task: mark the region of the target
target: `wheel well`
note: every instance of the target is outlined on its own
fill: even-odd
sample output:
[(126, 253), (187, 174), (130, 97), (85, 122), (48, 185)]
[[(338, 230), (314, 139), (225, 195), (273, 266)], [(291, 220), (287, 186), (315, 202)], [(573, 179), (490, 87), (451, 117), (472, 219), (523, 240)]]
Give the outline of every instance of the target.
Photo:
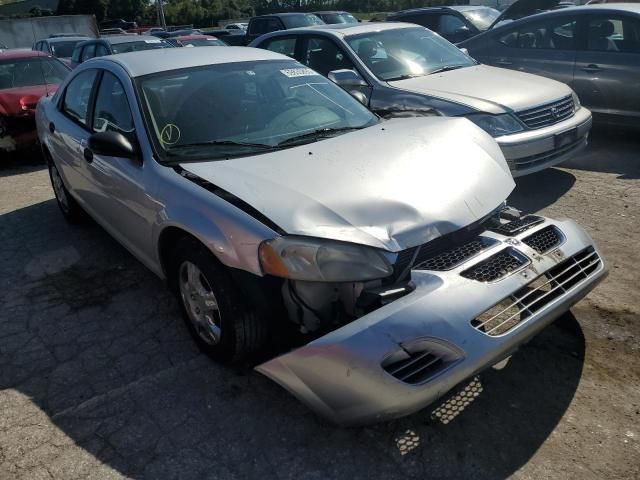
[(188, 237), (192, 238), (202, 244), (197, 238), (186, 231), (178, 227), (167, 227), (161, 232), (158, 243), (158, 253), (162, 269), (168, 282), (171, 282), (170, 274), (169, 270), (171, 255), (176, 245), (180, 239)]

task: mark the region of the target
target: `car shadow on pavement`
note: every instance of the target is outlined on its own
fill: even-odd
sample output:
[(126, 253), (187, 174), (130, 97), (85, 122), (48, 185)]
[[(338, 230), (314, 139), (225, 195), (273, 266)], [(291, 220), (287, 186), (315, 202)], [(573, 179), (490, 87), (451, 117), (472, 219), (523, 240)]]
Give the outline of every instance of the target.
[(566, 171), (555, 168), (551, 168), (536, 173), (516, 178), (516, 186), (508, 199), (508, 204), (526, 213), (533, 213), (539, 211), (555, 202), (572, 188), (576, 180), (572, 174)]
[[(0, 402), (4, 411), (0, 449), (6, 466), (37, 458), (55, 478), (69, 478), (91, 473), (97, 478), (107, 478), (106, 468), (134, 478), (426, 478), (504, 478), (516, 472), (542, 445), (569, 407), (582, 374), (585, 344), (578, 321), (569, 313), (521, 348), (501, 371), (490, 369), (430, 407), (406, 418), (368, 427), (340, 428), (323, 421), (275, 384), (245, 366), (220, 366), (198, 353), (165, 286), (94, 223), (72, 227), (63, 222), (53, 199), (0, 216), (0, 305)], [(29, 429), (35, 424), (39, 427), (35, 437)], [(22, 441), (19, 447), (5, 444)]]
[(0, 178), (20, 174), (28, 173), (46, 168), (46, 165), (39, 151), (28, 151), (26, 152), (13, 152), (9, 153), (5, 152), (0, 152)]
[(588, 148), (581, 153), (575, 158), (563, 163), (562, 167), (581, 170), (616, 174), (621, 179), (640, 179), (640, 128), (635, 129), (598, 124), (594, 124), (590, 137)]

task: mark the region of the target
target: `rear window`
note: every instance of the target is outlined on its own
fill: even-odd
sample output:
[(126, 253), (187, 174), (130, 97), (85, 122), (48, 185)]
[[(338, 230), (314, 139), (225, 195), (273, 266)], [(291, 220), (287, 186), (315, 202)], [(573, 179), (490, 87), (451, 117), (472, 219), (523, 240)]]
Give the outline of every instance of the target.
[(325, 24), (320, 18), (313, 14), (304, 14), (306, 15), (301, 15), (283, 16), (282, 19), (287, 29), (309, 26), (314, 25), (320, 25)]
[(41, 58), (35, 57), (0, 61), (0, 89), (15, 88), (48, 84), (58, 84), (64, 79), (69, 71), (62, 63), (57, 60), (50, 58)]
[(138, 51), (163, 48), (169, 48), (174, 46), (165, 40), (157, 39), (146, 39), (141, 41), (139, 40), (123, 43), (112, 44), (111, 48), (114, 54), (124, 53)]

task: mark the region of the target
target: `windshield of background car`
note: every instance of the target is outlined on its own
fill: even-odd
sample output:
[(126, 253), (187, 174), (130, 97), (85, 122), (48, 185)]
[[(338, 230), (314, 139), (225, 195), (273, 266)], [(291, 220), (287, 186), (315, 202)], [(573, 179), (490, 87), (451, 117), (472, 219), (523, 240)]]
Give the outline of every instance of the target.
[(299, 15), (283, 16), (282, 19), (287, 29), (309, 26), (314, 25), (323, 25), (324, 23), (320, 18), (313, 14), (306, 14), (304, 15)]
[(136, 82), (150, 135), (162, 160), (222, 159), (256, 154), (313, 141), (349, 130), (363, 128), (377, 123), (377, 117), (347, 93), (329, 80), (295, 61), (254, 61), (214, 65), (164, 72), (141, 77)]
[(226, 44), (222, 41), (217, 39), (211, 38), (202, 38), (198, 39), (182, 40), (180, 42), (183, 47), (211, 46), (225, 46)]
[(324, 14), (323, 17), (325, 23), (332, 24), (343, 24), (358, 23), (358, 20), (352, 15), (348, 13), (338, 13), (334, 14)]
[(472, 23), (478, 30), (483, 31), (487, 30), (493, 23), (497, 19), (500, 14), (498, 10), (488, 7), (482, 7), (475, 9), (471, 10), (467, 10), (461, 11), (464, 17)]
[(369, 69), (380, 79), (384, 81), (391, 81), (426, 75), (445, 69), (460, 68), (475, 65), (475, 61), (452, 44), (438, 35), (422, 27), (386, 30), (351, 36), (346, 38), (347, 42)]
[(50, 47), (52, 52), (54, 56), (61, 58), (70, 58), (72, 55), (75, 47), (79, 42), (84, 40), (80, 40), (76, 41), (70, 41), (50, 43)]
[(65, 78), (69, 71), (62, 63), (52, 58), (32, 57), (26, 58), (0, 61), (0, 89), (4, 89), (34, 86), (49, 84), (58, 84)]
[(123, 43), (115, 43), (110, 46), (114, 54), (156, 49), (163, 48), (170, 48), (174, 46), (165, 40), (157, 39), (147, 39), (141, 40)]

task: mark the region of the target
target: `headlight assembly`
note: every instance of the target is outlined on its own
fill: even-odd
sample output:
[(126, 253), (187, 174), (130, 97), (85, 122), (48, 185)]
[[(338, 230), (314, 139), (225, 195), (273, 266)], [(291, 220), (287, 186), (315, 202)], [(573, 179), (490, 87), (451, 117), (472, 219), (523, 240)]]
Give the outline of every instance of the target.
[(344, 282), (369, 280), (382, 278), (392, 274), (393, 269), (381, 252), (373, 248), (335, 241), (304, 237), (284, 236), (263, 242), (259, 248), (259, 259), (264, 273), (280, 277), (298, 280), (325, 282)]
[(466, 117), (488, 133), (493, 137), (497, 137), (518, 132), (523, 130), (522, 126), (511, 114), (498, 114), (500, 115), (485, 114), (484, 113), (467, 115)]

